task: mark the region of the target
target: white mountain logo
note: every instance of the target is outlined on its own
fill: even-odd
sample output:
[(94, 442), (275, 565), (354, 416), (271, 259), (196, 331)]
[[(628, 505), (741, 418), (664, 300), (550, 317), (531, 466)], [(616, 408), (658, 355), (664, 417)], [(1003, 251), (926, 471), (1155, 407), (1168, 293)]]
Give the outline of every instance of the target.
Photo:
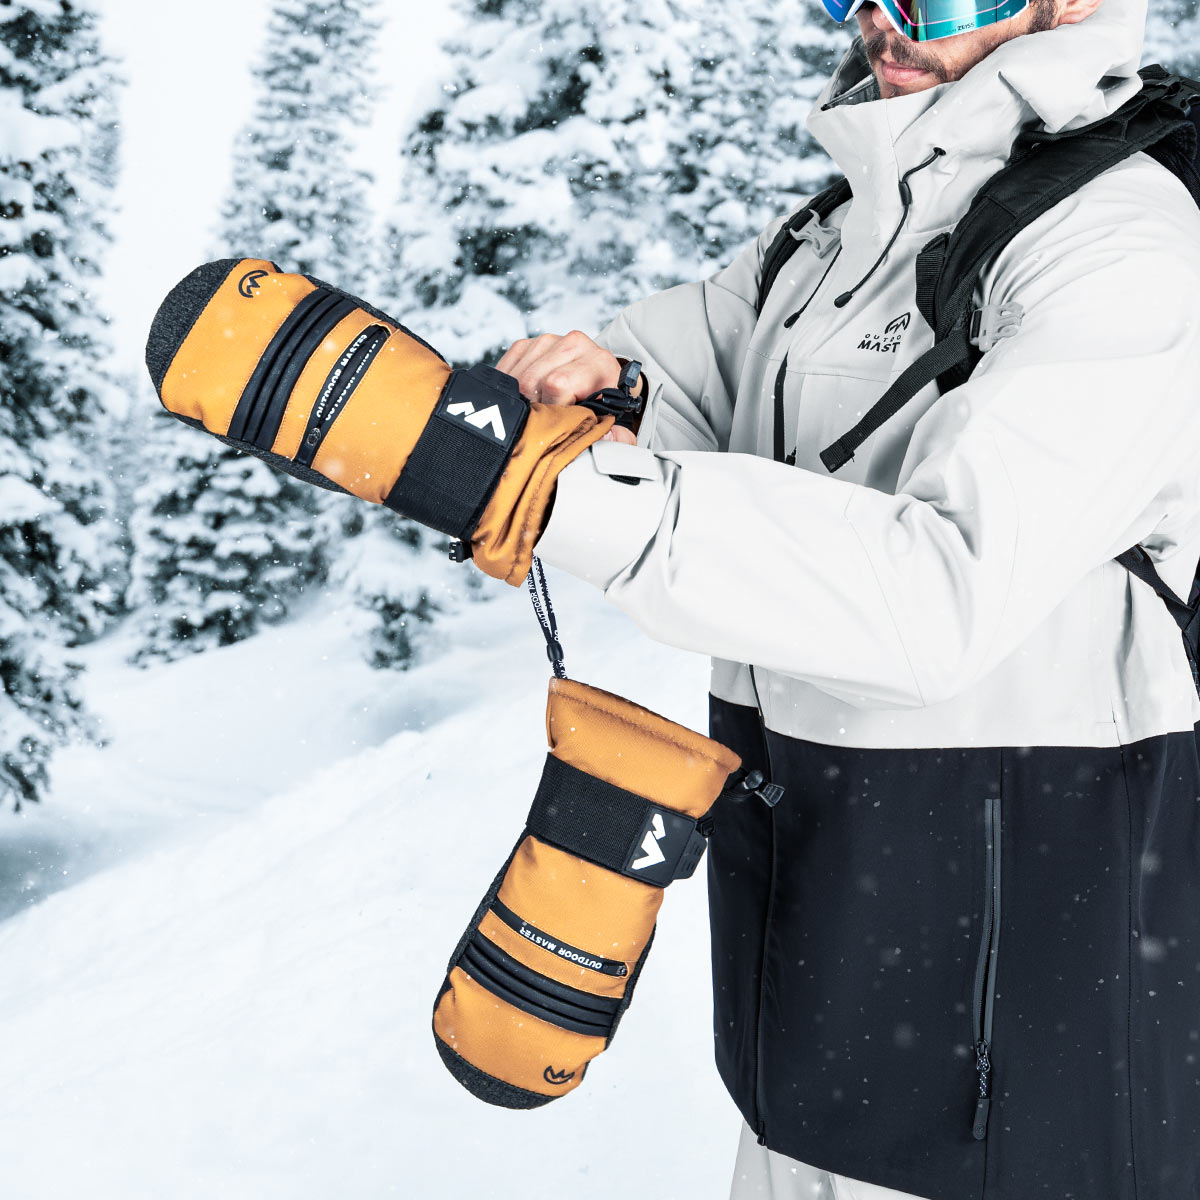
[(502, 443), (506, 437), (506, 431), (499, 405), (492, 404), (481, 410), (476, 410), (474, 404), (469, 401), (460, 401), (447, 405), (446, 411), (451, 415), (460, 416), (469, 424), (481, 431), (490, 425), (493, 435)]
[(641, 845), (643, 856), (631, 863), (631, 869), (638, 870), (657, 865), (666, 860), (658, 843), (666, 837), (665, 826), (661, 814), (655, 813), (652, 819), (651, 827), (647, 830)]

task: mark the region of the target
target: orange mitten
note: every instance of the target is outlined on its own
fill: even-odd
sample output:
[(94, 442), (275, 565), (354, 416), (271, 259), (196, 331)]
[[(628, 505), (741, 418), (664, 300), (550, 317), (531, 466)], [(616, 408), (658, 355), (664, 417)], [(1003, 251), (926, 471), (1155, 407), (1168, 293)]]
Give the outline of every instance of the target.
[(447, 1067), (466, 1088), (484, 1100), (511, 1108), (534, 1108), (579, 1086), (588, 1063), (606, 1048), (627, 1005), (650, 946), (665, 886), (693, 872), (706, 847), (707, 813), (741, 763), (725, 746), (622, 698), (575, 681), (551, 678), (546, 722), (551, 751), (521, 839), (455, 951), (435, 1007), (433, 1026), (438, 1048)]
[(464, 542), (480, 570), (517, 586), (527, 576), (535, 543), (544, 528), (558, 473), (611, 428), (614, 420), (580, 405), (558, 406), (526, 401), (513, 378), (484, 364), (455, 371), (428, 344), (370, 305), (312, 277), (286, 273), (264, 259), (226, 259), (198, 267), (169, 293), (154, 318), (146, 350), (146, 364), (164, 407), (175, 416), (306, 481), (381, 504)]

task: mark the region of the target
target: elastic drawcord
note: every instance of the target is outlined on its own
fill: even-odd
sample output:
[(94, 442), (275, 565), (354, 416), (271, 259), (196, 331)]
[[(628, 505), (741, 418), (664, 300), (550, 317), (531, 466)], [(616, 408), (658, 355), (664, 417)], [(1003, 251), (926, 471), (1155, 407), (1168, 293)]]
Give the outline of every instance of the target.
[[(552, 665), (554, 675), (561, 679), (567, 678), (564, 663), (564, 650), (558, 638), (557, 624), (548, 591), (542, 566), (537, 556), (533, 556), (531, 568), (527, 580), (534, 610), (547, 642), (547, 655)], [(539, 586), (542, 593), (539, 597)]]
[(937, 158), (944, 155), (945, 151), (939, 147), (935, 147), (928, 158), (905, 173), (899, 183), (899, 191), (903, 207), (900, 220), (890, 240), (868, 273), (851, 289), (835, 298), (834, 305), (839, 308), (844, 307), (869, 280), (884, 261), (901, 232), (909, 214), (912, 204), (912, 193), (908, 181), (909, 177), (932, 164)]
[(829, 263), (813, 291), (804, 302), (801, 307), (786, 318), (783, 323), (784, 328), (790, 329), (809, 306), (840, 256), (843, 247), (839, 244)]

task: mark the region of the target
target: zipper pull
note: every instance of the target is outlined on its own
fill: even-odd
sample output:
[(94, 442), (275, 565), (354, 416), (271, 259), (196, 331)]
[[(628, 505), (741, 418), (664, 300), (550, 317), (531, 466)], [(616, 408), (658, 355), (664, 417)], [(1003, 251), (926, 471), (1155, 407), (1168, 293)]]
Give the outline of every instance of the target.
[(986, 1136), (990, 1102), (990, 1097), (980, 1097), (977, 1103), (972, 1133), (975, 1140), (983, 1140)]
[(975, 1140), (983, 1140), (986, 1136), (990, 1106), (989, 1079), (991, 1068), (988, 1043), (982, 1039), (976, 1044), (977, 1068), (979, 1075), (979, 1092), (974, 1117), (972, 1133)]
[(757, 1135), (757, 1144), (760, 1146), (766, 1146), (765, 1126), (765, 1122), (760, 1119), (756, 1133)]

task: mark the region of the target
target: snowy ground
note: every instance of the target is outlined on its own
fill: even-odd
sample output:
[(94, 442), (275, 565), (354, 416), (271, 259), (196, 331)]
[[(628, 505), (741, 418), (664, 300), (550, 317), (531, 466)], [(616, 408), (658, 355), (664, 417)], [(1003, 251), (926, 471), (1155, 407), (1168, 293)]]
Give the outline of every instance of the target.
[[(492, 601), (471, 605), (444, 625), (448, 653), (407, 673), (372, 672), (360, 662), (334, 600), (243, 645), (142, 673), (123, 666), (121, 635), (90, 648), (89, 694), (111, 744), (62, 755), (51, 800), (0, 823), (0, 1026), (5, 1031), (0, 1093), (0, 1195), (9, 1200), (188, 1198), (473, 1197), (572, 1200), (613, 1196), (719, 1200), (726, 1196), (739, 1120), (713, 1068), (703, 869), (668, 892), (654, 952), (613, 1047), (594, 1064), (582, 1089), (535, 1113), (512, 1113), (478, 1103), (443, 1070), (430, 1034), (430, 1008), (457, 937), (519, 832), (541, 770), (548, 663), (527, 594), (496, 584)], [(550, 572), (571, 674), (704, 730), (707, 661), (653, 644), (583, 584)]]

